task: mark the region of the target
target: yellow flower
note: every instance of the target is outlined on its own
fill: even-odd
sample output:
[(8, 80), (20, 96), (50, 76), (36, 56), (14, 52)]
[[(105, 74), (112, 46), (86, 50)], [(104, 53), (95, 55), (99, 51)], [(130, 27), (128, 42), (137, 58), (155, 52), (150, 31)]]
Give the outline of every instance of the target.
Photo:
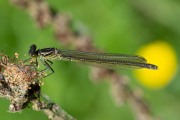
[(167, 43), (163, 41), (157, 41), (140, 48), (138, 54), (144, 56), (148, 61), (148, 63), (150, 63), (154, 64), (158, 66), (158, 70), (149, 70), (145, 69), (139, 70), (134, 71), (134, 74), (137, 79), (140, 83), (146, 87), (153, 89), (159, 89), (166, 86), (173, 78), (177, 70), (177, 59), (176, 54), (173, 48)]

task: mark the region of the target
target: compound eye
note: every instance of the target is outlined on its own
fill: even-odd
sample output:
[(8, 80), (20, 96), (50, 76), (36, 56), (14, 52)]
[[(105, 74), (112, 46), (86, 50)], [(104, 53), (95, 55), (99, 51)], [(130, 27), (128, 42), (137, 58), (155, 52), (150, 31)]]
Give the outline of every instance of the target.
[(36, 48), (37, 48), (35, 44), (33, 44), (32, 46), (31, 44), (29, 51), (29, 55), (33, 57), (37, 55), (37, 53)]

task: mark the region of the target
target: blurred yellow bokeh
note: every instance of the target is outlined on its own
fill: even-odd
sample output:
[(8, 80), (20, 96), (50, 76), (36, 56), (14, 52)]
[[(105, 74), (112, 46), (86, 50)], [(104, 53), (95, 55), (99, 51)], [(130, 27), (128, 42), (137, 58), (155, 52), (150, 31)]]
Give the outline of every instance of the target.
[(151, 89), (159, 89), (165, 87), (173, 78), (177, 70), (178, 63), (177, 62), (177, 57), (175, 51), (172, 46), (168, 43), (163, 41), (157, 41), (152, 43), (151, 43), (144, 46), (138, 50), (137, 54), (144, 56), (147, 60), (149, 64), (150, 63), (154, 64), (158, 66), (158, 70), (150, 70), (146, 69), (138, 70), (134, 71), (134, 74), (138, 81), (144, 86)]

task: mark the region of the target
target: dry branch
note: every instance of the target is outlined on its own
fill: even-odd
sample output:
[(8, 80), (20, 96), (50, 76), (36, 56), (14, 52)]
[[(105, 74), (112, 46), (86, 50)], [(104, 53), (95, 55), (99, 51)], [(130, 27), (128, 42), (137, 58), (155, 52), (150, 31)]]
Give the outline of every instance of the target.
[(43, 111), (47, 115), (49, 119), (56, 120), (75, 120), (75, 119), (66, 113), (61, 107), (47, 99), (44, 99), (44, 101), (40, 98), (41, 94), (41, 88), (43, 84), (42, 79), (43, 78), (44, 78), (46, 74), (44, 72), (38, 71), (34, 65), (28, 63), (26, 64), (22, 61), (17, 60), (19, 59), (14, 58), (10, 58), (4, 54), (0, 54), (0, 97), (7, 98), (10, 102), (9, 108), (9, 112), (19, 112), (28, 107), (29, 103), (32, 103), (32, 108), (37, 111)]

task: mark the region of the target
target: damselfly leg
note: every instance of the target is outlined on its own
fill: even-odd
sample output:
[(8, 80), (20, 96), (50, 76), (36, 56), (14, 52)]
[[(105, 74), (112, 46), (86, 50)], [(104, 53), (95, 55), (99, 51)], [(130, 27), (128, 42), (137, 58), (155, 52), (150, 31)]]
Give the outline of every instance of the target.
[[(49, 60), (46, 60), (47, 61), (40, 59), (42, 63), (44, 64), (45, 67), (45, 69), (41, 70), (41, 72), (45, 72), (45, 71), (50, 70), (52, 72), (46, 75), (45, 77), (49, 76), (50, 75), (54, 73), (54, 71), (51, 66), (49, 65), (49, 63), (52, 65), (53, 63), (52, 61)], [(49, 62), (49, 63), (48, 63)]]

